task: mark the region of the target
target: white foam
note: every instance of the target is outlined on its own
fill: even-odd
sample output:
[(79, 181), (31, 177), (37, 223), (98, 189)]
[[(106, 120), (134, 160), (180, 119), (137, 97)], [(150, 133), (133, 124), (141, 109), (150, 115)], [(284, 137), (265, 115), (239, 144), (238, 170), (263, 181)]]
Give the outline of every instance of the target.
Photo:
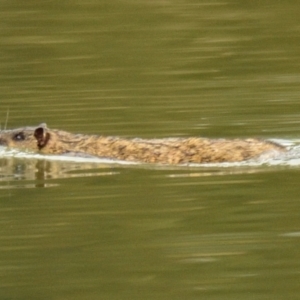
[(134, 162), (123, 161), (119, 160), (115, 160), (107, 158), (101, 158), (90, 156), (84, 156), (79, 154), (77, 155), (74, 153), (70, 153), (68, 156), (67, 154), (61, 155), (47, 155), (35, 153), (26, 152), (22, 152), (15, 149), (8, 149), (4, 147), (0, 146), (0, 158), (3, 157), (3, 158), (8, 157), (20, 158), (29, 159), (36, 159), (56, 161), (64, 161), (79, 163), (83, 162), (84, 163), (89, 163), (110, 164), (114, 163), (123, 164), (138, 164)]

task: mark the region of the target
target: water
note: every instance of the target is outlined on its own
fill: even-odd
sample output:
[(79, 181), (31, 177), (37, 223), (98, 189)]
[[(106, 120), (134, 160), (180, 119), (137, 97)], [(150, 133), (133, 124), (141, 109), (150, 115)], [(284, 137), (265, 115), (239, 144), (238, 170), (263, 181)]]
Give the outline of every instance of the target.
[(179, 0), (163, 1), (88, 1), (72, 2), (3, 1), (0, 5), (0, 121), (3, 129), (9, 109), (8, 127), (32, 126), (46, 122), (50, 128), (58, 128), (72, 132), (150, 138), (184, 136), (229, 137), (255, 137), (276, 139), (292, 148), (284, 157), (236, 165), (182, 166), (178, 167), (131, 164), (83, 158), (47, 157), (0, 150), (0, 299), (7, 299), (213, 299), (298, 299), (299, 291), (299, 128), (299, 4), (295, 2), (269, 1), (236, 2)]

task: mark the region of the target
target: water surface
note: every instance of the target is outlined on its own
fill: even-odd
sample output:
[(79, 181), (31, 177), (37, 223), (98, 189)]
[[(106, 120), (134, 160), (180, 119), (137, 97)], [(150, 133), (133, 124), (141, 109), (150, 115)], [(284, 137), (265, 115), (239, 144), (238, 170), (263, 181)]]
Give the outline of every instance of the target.
[(0, 8), (0, 119), (3, 128), (9, 111), (8, 128), (45, 123), (49, 126), (73, 132), (148, 138), (184, 136), (273, 138), (292, 142), (294, 152), (291, 157), (252, 165), (170, 167), (116, 164), (111, 162), (62, 160), (34, 156), (28, 157), (0, 152), (0, 299), (7, 299), (227, 299), (299, 299), (299, 166), (297, 145), (299, 141), (299, 29), (299, 6), (298, 2), (266, 1), (195, 1), (191, 0), (149, 1), (104, 1), (89, 0), (72, 2), (1, 1)]

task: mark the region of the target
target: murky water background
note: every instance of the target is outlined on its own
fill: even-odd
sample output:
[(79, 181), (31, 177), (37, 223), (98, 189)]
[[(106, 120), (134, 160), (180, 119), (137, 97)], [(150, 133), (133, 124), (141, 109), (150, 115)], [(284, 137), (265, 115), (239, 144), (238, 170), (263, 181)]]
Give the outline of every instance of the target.
[[(283, 163), (235, 166), (187, 167), (167, 167), (113, 164), (106, 162), (42, 159), (38, 157), (22, 157), (1, 152), (0, 169), (0, 299), (239, 299), (298, 299), (300, 274), (299, 257), (300, 230), (299, 209), (299, 162), (288, 159)], [(90, 0), (71, 2), (1, 1), (0, 6), (0, 117), (2, 129), (9, 111), (8, 124), (10, 128), (47, 122), (48, 126), (81, 133), (93, 133), (135, 137), (163, 137), (200, 135), (210, 137), (240, 137), (253, 136), (299, 142), (299, 48), (299, 21), (300, 5), (295, 1), (194, 1), (190, 0), (150, 1), (102, 1)]]

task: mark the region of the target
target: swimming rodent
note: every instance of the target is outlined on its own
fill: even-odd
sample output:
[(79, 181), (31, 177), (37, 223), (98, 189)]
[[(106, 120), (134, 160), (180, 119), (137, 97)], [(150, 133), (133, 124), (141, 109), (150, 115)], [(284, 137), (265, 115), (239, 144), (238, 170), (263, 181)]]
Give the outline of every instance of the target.
[(238, 162), (245, 161), (259, 157), (264, 154), (268, 154), (272, 157), (281, 152), (286, 152), (286, 147), (271, 141), (252, 138), (246, 139), (212, 139), (199, 137), (177, 138), (147, 139), (134, 138), (130, 139), (120, 137), (76, 134), (70, 133), (65, 131), (47, 128), (47, 125), (43, 123), (36, 127), (25, 127), (17, 129), (0, 131), (0, 145), (21, 150), (25, 150), (47, 154), (59, 154), (76, 153), (83, 154), (105, 158), (135, 162), (171, 164), (205, 163)]

